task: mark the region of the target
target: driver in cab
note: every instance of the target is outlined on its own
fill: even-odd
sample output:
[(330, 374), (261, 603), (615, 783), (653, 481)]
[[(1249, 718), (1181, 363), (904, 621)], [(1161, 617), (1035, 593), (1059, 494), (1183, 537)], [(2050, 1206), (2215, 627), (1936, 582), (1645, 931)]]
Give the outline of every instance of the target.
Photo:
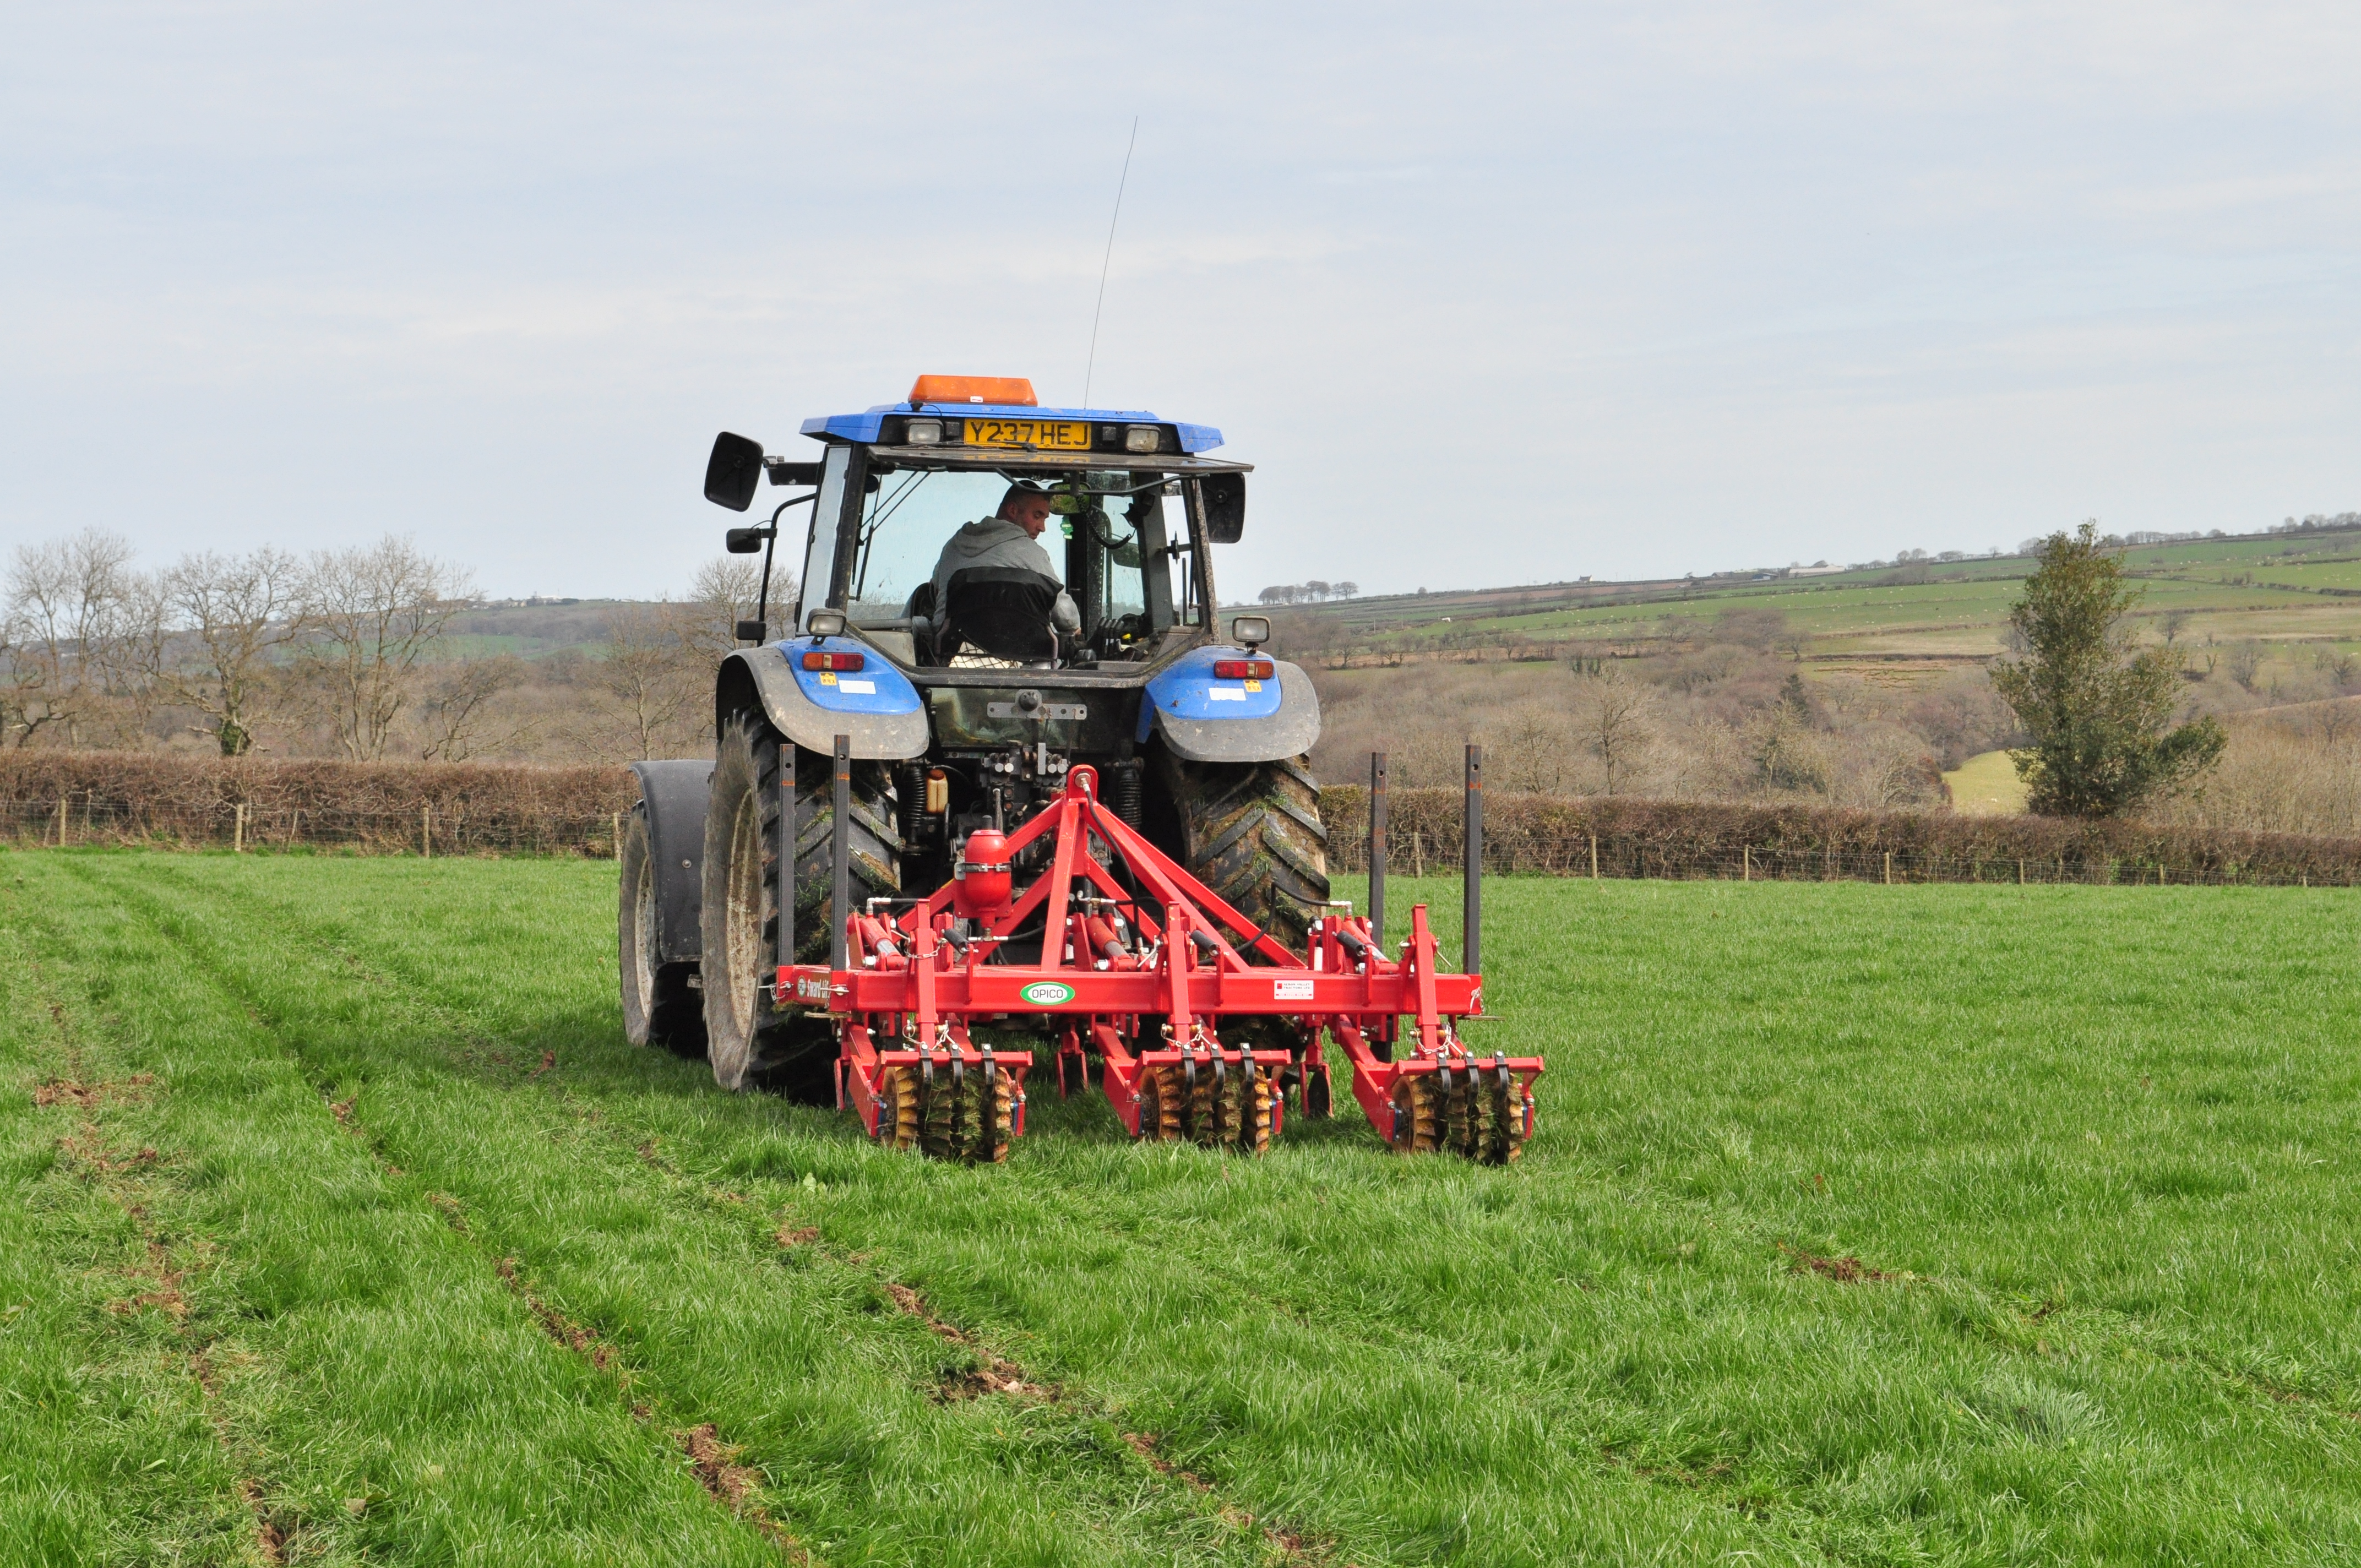
[(1081, 614), (1060, 580), (1049, 554), (1039, 543), (1052, 511), (1051, 494), (1030, 481), (1012, 483), (994, 517), (963, 525), (944, 546), (931, 576), (938, 645), (947, 656), (963, 645), (988, 657), (1024, 663), (1048, 662), (1056, 658), (1056, 633), (1071, 638), (1081, 632)]

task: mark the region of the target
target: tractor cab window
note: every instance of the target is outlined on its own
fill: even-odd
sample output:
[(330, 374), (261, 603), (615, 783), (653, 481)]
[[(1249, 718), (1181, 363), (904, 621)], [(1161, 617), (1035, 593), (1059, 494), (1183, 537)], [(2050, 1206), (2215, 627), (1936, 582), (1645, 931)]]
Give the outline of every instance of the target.
[[(1172, 623), (1173, 605), (1167, 543), (1189, 537), (1180, 498), (1159, 476), (1099, 472), (1081, 477), (1087, 488), (1071, 488), (1047, 476), (1046, 482), (1062, 490), (1049, 525), (1038, 542), (1082, 616), (1083, 656), (1117, 659), (1145, 650), (1152, 636)], [(906, 662), (914, 662), (913, 619), (922, 614), (939, 619), (942, 607), (929, 605), (938, 563), (962, 527), (995, 517), (1011, 480), (1000, 471), (887, 470), (873, 474), (853, 536), (838, 543), (849, 555), (850, 577), (844, 606), (852, 622)]]

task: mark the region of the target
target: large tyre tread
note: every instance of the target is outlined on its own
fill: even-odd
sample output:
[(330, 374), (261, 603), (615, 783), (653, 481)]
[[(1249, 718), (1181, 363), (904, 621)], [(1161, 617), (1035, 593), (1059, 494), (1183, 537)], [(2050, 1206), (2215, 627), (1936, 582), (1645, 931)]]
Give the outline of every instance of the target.
[(1180, 858), (1185, 868), (1225, 902), (1292, 948), (1305, 947), (1311, 925), (1331, 893), (1325, 864), (1326, 834), (1319, 815), (1319, 785), (1299, 759), (1247, 764), (1190, 763), (1166, 754), (1161, 757), (1158, 773), (1184, 838)]
[[(840, 916), (831, 907), (834, 819), (833, 758), (798, 748), (795, 753), (796, 809), (796, 952), (799, 963), (827, 963)], [(857, 907), (870, 898), (899, 896), (901, 889), (900, 867), (905, 843), (898, 830), (898, 799), (891, 764), (859, 761), (852, 763), (849, 850), (852, 900)]]

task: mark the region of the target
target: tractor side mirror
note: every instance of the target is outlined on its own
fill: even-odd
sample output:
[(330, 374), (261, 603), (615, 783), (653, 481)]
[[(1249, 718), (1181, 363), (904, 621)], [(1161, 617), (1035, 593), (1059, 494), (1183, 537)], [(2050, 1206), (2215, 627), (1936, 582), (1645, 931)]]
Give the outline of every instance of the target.
[(717, 436), (706, 473), (704, 493), (708, 500), (738, 512), (747, 510), (763, 477), (763, 447), (760, 443), (725, 431)]
[(1199, 481), (1209, 542), (1221, 544), (1236, 543), (1242, 539), (1246, 498), (1245, 476), (1236, 472), (1208, 475)]
[(759, 643), (766, 640), (767, 632), (766, 622), (758, 619), (742, 619), (736, 620), (734, 628), (736, 640), (741, 642)]
[(758, 553), (770, 535), (769, 529), (758, 527), (738, 527), (728, 530), (725, 536), (725, 549), (729, 554), (741, 554)]
[(764, 461), (773, 486), (818, 486), (820, 481), (822, 464), (816, 461), (796, 461), (771, 458)]

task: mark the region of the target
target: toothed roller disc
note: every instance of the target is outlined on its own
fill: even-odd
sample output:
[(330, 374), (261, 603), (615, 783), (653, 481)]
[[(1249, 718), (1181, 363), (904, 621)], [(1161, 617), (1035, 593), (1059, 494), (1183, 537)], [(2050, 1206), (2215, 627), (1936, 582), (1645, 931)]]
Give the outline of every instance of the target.
[(1393, 1148), (1405, 1153), (1429, 1153), (1440, 1146), (1440, 1093), (1433, 1073), (1402, 1074), (1396, 1081), (1390, 1097), (1397, 1109), (1396, 1124), (1391, 1142)]

